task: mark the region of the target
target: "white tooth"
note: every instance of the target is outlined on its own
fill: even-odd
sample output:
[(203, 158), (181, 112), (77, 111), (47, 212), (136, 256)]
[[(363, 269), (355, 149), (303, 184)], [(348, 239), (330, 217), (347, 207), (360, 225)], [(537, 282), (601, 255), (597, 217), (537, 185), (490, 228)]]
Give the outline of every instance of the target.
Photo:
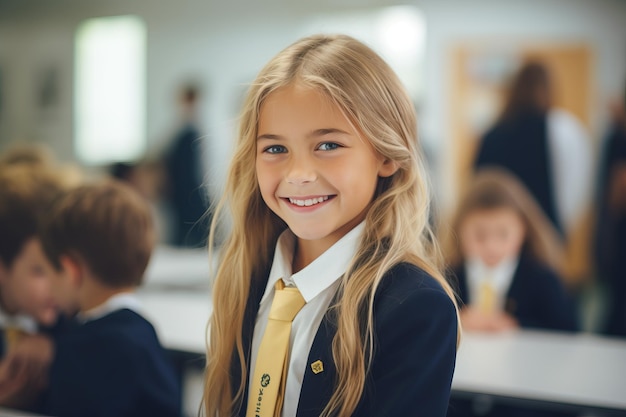
[(292, 198), (288, 198), (291, 203), (301, 207), (307, 206), (307, 207), (321, 203), (327, 200), (328, 200), (328, 196), (324, 196), (324, 197), (313, 198), (313, 199), (300, 200)]

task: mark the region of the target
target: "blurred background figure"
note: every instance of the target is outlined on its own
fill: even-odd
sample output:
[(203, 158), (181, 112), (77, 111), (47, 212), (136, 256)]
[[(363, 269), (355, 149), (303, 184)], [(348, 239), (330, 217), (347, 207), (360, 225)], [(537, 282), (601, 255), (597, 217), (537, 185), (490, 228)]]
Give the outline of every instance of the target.
[(508, 330), (520, 327), (573, 331), (578, 329), (577, 318), (572, 300), (566, 290), (559, 275), (563, 260), (563, 249), (555, 230), (524, 186), (512, 176), (502, 169), (484, 169), (477, 174), (460, 203), (453, 224), (455, 235), (459, 237), (449, 245), (448, 258), (458, 284), (462, 304), (461, 317), (465, 330), (492, 331)]
[(164, 158), (167, 200), (172, 211), (172, 237), (171, 244), (177, 246), (200, 247), (205, 246), (208, 238), (208, 228), (211, 219), (208, 210), (210, 205), (208, 190), (204, 184), (203, 151), (203, 138), (196, 125), (197, 110), (200, 97), (200, 91), (198, 87), (190, 84), (183, 87), (179, 94), (182, 124)]
[(42, 166), (48, 166), (54, 164), (54, 159), (52, 151), (46, 146), (41, 144), (23, 143), (18, 143), (13, 145), (6, 151), (0, 155), (0, 169), (9, 166), (17, 165), (17, 164), (35, 167)]
[(48, 215), (53, 201), (81, 181), (80, 173), (73, 167), (59, 166), (46, 148), (35, 145), (27, 145), (14, 148), (3, 156), (0, 165), (0, 405), (30, 409), (37, 391), (45, 384), (47, 367), (52, 357), (52, 350), (48, 336), (63, 330), (65, 323), (59, 316), (56, 302), (54, 298), (51, 283), (56, 273), (43, 253), (41, 224)]
[(557, 230), (566, 239), (588, 203), (592, 184), (592, 166), (593, 156), (590, 138), (578, 120), (567, 111), (553, 107), (551, 79), (547, 68), (542, 62), (529, 62), (521, 67), (514, 77), (509, 87), (504, 107), (497, 122), (486, 132), (481, 141), (475, 162), (475, 169), (490, 166), (499, 166), (507, 169), (520, 180), (533, 196)]
[(605, 283), (608, 294), (608, 302), (606, 320), (604, 331), (612, 335), (626, 336), (626, 112), (626, 89), (625, 87), (623, 102), (616, 103), (612, 109), (612, 120), (604, 143), (604, 147), (599, 170), (596, 237), (595, 254), (596, 268), (601, 282)]
[[(457, 281), (461, 309), (460, 314), (463, 330), (479, 332), (503, 332), (523, 328), (546, 329), (560, 331), (575, 331), (579, 328), (576, 308), (559, 275), (563, 259), (563, 250), (556, 231), (535, 201), (519, 181), (502, 169), (482, 169), (470, 184), (467, 192), (460, 202), (453, 224), (457, 240), (449, 242), (447, 253), (451, 272), (450, 281)], [(482, 402), (478, 400), (453, 400), (448, 413), (448, 417), (471, 416), (503, 416), (534, 417), (561, 416), (566, 415)]]

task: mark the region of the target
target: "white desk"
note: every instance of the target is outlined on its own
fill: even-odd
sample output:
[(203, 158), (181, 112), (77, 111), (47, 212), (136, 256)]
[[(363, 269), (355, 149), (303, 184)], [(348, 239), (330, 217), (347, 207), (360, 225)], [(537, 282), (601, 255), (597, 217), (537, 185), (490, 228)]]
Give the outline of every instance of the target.
[(156, 287), (167, 288), (178, 287), (183, 288), (187, 287), (204, 288), (208, 289), (210, 284), (210, 264), (209, 260), (208, 249), (204, 248), (200, 249), (192, 249), (178, 248), (167, 246), (158, 246), (154, 251), (147, 267), (144, 279), (144, 287)]
[[(458, 354), (456, 369), (453, 381), (453, 390), (458, 393), (491, 395), (497, 397), (561, 404), (575, 407), (626, 414), (626, 340), (615, 339), (585, 334), (574, 335), (546, 332), (521, 331), (513, 333), (494, 335), (465, 333)], [(208, 292), (156, 292), (151, 290), (138, 293), (146, 314), (153, 322), (165, 347), (197, 354), (205, 353), (205, 331), (211, 308)]]
[(522, 331), (502, 334), (465, 333), (458, 353), (457, 364), (453, 381), (453, 389), (460, 392), (488, 394), (494, 396), (555, 403), (593, 409), (623, 411), (626, 415), (626, 340), (603, 337), (589, 334), (565, 334), (536, 331)]
[(192, 353), (204, 354), (206, 350), (205, 336), (206, 328), (211, 312), (210, 292), (201, 290), (192, 292), (186, 291), (169, 291), (165, 292), (142, 289), (137, 294), (140, 299), (143, 315), (151, 321), (155, 328), (162, 344), (169, 349)]

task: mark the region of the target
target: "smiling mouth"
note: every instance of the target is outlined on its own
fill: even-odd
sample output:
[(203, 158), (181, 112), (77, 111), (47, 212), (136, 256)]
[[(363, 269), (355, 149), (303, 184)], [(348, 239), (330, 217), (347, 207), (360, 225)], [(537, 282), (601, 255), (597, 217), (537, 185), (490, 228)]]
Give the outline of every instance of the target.
[(324, 197), (320, 197), (308, 199), (302, 199), (288, 198), (288, 199), (291, 204), (296, 205), (300, 207), (306, 207), (315, 205), (323, 202), (328, 200), (330, 196), (322, 196)]

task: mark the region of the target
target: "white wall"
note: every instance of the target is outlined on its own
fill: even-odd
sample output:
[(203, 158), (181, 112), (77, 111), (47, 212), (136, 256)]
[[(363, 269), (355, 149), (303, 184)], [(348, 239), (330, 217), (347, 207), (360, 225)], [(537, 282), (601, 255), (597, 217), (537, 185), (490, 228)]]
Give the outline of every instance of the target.
[[(148, 29), (148, 76), (147, 83), (148, 139), (153, 148), (163, 148), (176, 123), (175, 91), (180, 81), (189, 77), (201, 81), (208, 91), (209, 98), (204, 104), (201, 117), (208, 137), (209, 153), (208, 162), (215, 184), (220, 184), (224, 173), (236, 122), (237, 107), (245, 85), (271, 56), (297, 37), (310, 12), (306, 7), (315, 7), (318, 13), (351, 6), (347, 2), (316, 2), (277, 0), (262, 5), (251, 1), (240, 14), (236, 9), (242, 2), (214, 4), (199, 0), (156, 2), (149, 0), (93, 2), (70, 0), (55, 2), (55, 8), (44, 2), (12, 0), (0, 4), (0, 67), (3, 71), (4, 103), (0, 120), (0, 150), (11, 141), (21, 138), (49, 142), (63, 160), (72, 160), (72, 71), (73, 31), (82, 19), (99, 15), (135, 13), (145, 18)], [(621, 93), (626, 76), (626, 2), (619, 0), (534, 0), (530, 1), (496, 0), (422, 0), (416, 2), (426, 15), (428, 27), (427, 38), (425, 92), (420, 125), (429, 146), (444, 158), (449, 133), (448, 96), (449, 48), (461, 42), (499, 39), (515, 44), (530, 41), (585, 42), (593, 48), (596, 59), (594, 71), (593, 135), (600, 135), (606, 98)], [(41, 65), (59, 66), (61, 73), (61, 100), (56, 113), (45, 115), (37, 114), (33, 105), (35, 87), (32, 81)], [(377, 0), (369, 4), (390, 5), (394, 0)]]

